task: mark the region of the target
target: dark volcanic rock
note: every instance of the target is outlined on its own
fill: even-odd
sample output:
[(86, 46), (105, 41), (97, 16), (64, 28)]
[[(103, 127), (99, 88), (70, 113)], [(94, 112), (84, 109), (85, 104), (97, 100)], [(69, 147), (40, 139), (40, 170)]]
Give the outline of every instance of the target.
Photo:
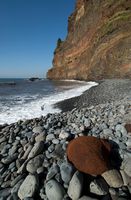
[(53, 68), (48, 71), (47, 77), (50, 79), (71, 79), (96, 80), (104, 78), (125, 77), (131, 77), (131, 58), (130, 54), (131, 42), (131, 1), (129, 0), (77, 0), (75, 11), (71, 15), (68, 20), (68, 34), (65, 41), (58, 40), (56, 50), (55, 48), (53, 63)]
[(81, 136), (71, 141), (68, 146), (67, 150), (67, 154), (69, 161), (71, 161), (78, 170), (85, 173), (93, 175), (99, 175), (108, 170), (109, 168), (109, 156), (111, 149), (111, 145), (107, 142), (105, 140), (99, 139), (95, 137), (89, 136)]

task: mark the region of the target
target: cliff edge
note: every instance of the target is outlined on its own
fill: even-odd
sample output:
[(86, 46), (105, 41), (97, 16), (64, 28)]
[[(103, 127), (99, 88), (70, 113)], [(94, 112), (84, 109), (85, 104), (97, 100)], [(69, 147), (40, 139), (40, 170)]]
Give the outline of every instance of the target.
[(68, 33), (65, 41), (58, 40), (56, 48), (54, 52), (53, 67), (49, 70), (47, 74), (47, 78), (52, 79), (68, 79), (91, 80), (96, 80), (106, 78), (131, 78), (131, 0), (77, 0), (75, 10), (68, 19)]

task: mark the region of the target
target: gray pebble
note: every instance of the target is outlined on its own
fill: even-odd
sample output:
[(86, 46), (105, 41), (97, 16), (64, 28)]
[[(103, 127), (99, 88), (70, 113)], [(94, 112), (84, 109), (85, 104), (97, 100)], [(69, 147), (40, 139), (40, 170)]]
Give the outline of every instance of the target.
[(41, 126), (37, 126), (33, 128), (33, 133), (41, 133), (43, 131), (43, 127)]
[(65, 194), (64, 188), (63, 188), (61, 184), (56, 181), (52, 179), (53, 180), (51, 180), (46, 183), (45, 190), (47, 196), (49, 200), (62, 200)]
[(83, 175), (78, 171), (76, 171), (71, 180), (69, 184), (68, 191), (69, 192), (67, 192), (70, 198), (73, 199), (73, 200), (78, 199), (80, 198), (83, 186)]
[(65, 183), (69, 183), (69, 182), (71, 179), (73, 175), (74, 170), (72, 165), (69, 163), (65, 162), (63, 163), (62, 163), (60, 167), (60, 171), (62, 179)]

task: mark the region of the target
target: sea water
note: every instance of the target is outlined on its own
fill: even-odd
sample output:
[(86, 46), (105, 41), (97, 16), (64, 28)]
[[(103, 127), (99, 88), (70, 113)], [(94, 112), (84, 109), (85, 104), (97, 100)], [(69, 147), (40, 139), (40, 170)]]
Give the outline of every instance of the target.
[(94, 86), (98, 84), (94, 82), (74, 81), (76, 80), (68, 81), (70, 80), (60, 81), (52, 81), (45, 79), (37, 80), (32, 82), (27, 79), (0, 79), (0, 124), (4, 124), (6, 123), (10, 124), (19, 120), (24, 120), (42, 116), (44, 116), (49, 113), (61, 112), (62, 111), (58, 108), (54, 108), (53, 105), (58, 102), (66, 99), (81, 95), (83, 92)]

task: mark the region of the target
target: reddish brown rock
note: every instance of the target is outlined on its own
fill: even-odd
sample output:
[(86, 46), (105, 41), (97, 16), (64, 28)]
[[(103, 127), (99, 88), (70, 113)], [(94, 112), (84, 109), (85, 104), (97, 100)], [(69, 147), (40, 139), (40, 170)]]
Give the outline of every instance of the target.
[(131, 124), (126, 124), (125, 127), (128, 133), (131, 133)]
[(79, 171), (93, 175), (99, 175), (108, 170), (109, 168), (109, 156), (111, 149), (111, 145), (107, 142), (105, 140), (99, 139), (95, 137), (91, 136), (81, 136), (71, 141), (68, 146), (67, 151), (67, 156), (68, 158), (74, 165)]
[(131, 47), (131, 0), (77, 0), (75, 10), (70, 16), (68, 20), (68, 33), (66, 39), (63, 41), (58, 42), (54, 54), (53, 64), (53, 68), (48, 71), (47, 77), (51, 79), (74, 79), (93, 80), (105, 78), (131, 78), (131, 55), (130, 51)]

